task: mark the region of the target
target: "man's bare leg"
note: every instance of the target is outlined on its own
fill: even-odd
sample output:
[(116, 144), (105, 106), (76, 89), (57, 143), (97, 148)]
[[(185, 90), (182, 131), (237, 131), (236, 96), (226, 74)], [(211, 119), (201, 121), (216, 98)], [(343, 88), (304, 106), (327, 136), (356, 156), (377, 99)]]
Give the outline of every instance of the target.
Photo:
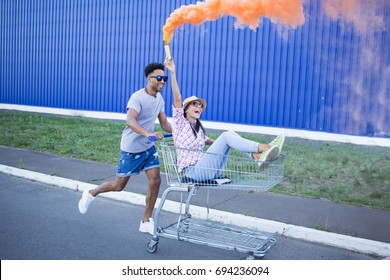
[(146, 204), (144, 213), (143, 222), (148, 222), (150, 217), (152, 217), (153, 210), (158, 196), (160, 184), (161, 184), (160, 169), (158, 168), (154, 168), (149, 170), (145, 171), (149, 181), (149, 187), (146, 196)]
[(87, 211), (90, 204), (98, 194), (106, 192), (115, 191), (122, 191), (125, 187), (130, 177), (120, 178), (122, 177), (116, 177), (115, 181), (107, 182), (105, 182), (100, 185), (94, 189), (90, 190), (85, 190), (83, 193), (78, 205), (80, 213), (84, 215)]
[(116, 181), (113, 181), (105, 182), (98, 186), (97, 188), (90, 190), (90, 194), (95, 197), (99, 194), (102, 193), (113, 191), (116, 192), (122, 191), (126, 186), (128, 181), (129, 181), (130, 177), (119, 177), (117, 176), (115, 180)]

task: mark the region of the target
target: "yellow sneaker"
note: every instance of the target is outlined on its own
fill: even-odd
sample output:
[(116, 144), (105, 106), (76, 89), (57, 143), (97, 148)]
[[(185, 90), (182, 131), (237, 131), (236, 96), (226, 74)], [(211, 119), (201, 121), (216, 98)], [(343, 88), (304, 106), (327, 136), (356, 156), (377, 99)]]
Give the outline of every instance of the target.
[(278, 136), (268, 144), (274, 147), (278, 147), (279, 151), (278, 155), (276, 156), (279, 156), (282, 151), (283, 146), (285, 141), (285, 136), (286, 135), (282, 134)]
[(272, 147), (268, 150), (263, 152), (258, 160), (257, 160), (259, 168), (260, 166), (261, 168), (266, 161), (271, 161), (276, 159), (280, 153), (279, 152), (279, 148), (276, 146), (270, 146)]

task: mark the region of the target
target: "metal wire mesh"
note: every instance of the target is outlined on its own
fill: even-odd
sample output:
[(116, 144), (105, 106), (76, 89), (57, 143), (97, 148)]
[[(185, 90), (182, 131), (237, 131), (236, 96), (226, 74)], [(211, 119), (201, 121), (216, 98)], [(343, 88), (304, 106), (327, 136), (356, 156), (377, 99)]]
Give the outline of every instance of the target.
[(191, 218), (188, 218), (181, 221), (179, 225), (173, 224), (163, 229), (164, 233), (167, 234), (178, 236), (179, 240), (184, 240), (219, 248), (239, 251), (243, 253), (253, 252), (256, 255), (264, 254), (276, 241), (273, 239), (273, 235), (268, 233), (255, 230), (245, 229), (208, 220), (203, 220)]
[[(265, 162), (259, 167), (259, 163), (244, 155), (242, 156), (223, 155), (213, 154), (202, 151), (196, 151), (177, 148), (173, 145), (172, 141), (164, 140), (159, 144), (159, 152), (163, 159), (163, 168), (165, 172), (168, 184), (171, 185), (192, 184), (198, 187), (207, 188), (219, 188), (235, 190), (243, 190), (266, 191), (273, 187), (282, 181), (284, 176), (284, 166), (283, 164), (285, 156), (281, 154), (275, 161)], [(202, 174), (202, 177), (207, 177), (208, 180), (198, 181), (187, 178), (184, 173), (178, 171), (176, 154), (179, 153), (190, 153), (199, 153), (199, 158), (207, 155), (210, 160), (210, 164), (196, 169), (196, 173)], [(214, 161), (223, 162), (227, 163), (221, 168), (212, 165)]]

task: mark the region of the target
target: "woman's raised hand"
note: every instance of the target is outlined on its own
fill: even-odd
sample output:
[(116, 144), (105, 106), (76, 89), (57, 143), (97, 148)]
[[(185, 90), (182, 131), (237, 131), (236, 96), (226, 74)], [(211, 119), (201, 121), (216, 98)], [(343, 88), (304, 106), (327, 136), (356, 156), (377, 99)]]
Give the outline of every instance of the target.
[(167, 68), (170, 73), (174, 73), (175, 71), (175, 65), (172, 58), (166, 58), (164, 62), (165, 67)]

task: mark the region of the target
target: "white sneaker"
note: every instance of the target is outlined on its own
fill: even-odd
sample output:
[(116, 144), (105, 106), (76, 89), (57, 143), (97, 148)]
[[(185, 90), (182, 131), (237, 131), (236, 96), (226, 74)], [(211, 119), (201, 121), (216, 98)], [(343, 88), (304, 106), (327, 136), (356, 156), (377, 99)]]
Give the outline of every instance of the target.
[(87, 212), (89, 205), (95, 198), (89, 192), (89, 190), (85, 190), (84, 192), (83, 190), (82, 198), (80, 200), (78, 205), (80, 213), (83, 214), (85, 214)]
[(144, 222), (142, 221), (140, 222), (139, 231), (144, 233), (148, 233), (152, 235), (154, 234), (154, 221), (151, 219), (149, 219), (149, 222)]
[(272, 147), (268, 150), (262, 153), (259, 159), (257, 160), (259, 168), (260, 166), (261, 168), (266, 161), (271, 161), (276, 159), (279, 155), (279, 148), (276, 146), (270, 146)]

